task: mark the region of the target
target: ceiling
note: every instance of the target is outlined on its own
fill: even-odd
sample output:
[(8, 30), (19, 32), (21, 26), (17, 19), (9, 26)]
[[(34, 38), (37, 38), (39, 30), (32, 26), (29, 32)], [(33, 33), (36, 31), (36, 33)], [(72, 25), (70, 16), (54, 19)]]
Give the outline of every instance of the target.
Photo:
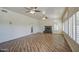
[[(45, 12), (45, 14), (48, 18), (49, 19), (60, 19), (62, 16), (65, 10), (65, 7), (38, 7), (38, 9)], [(29, 16), (37, 19), (41, 19), (45, 16), (41, 13), (43, 12), (35, 13), (36, 14), (26, 13), (26, 11), (28, 10), (23, 7), (2, 7), (4, 8), (18, 13), (23, 14), (27, 16)]]

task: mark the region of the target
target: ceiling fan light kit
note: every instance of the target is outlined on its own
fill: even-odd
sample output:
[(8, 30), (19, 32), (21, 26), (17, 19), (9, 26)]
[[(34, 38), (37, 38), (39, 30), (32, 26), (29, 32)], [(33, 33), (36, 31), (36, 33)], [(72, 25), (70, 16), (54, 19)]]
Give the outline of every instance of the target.
[(35, 14), (35, 11), (33, 10), (30, 11), (31, 14)]
[(42, 18), (43, 20), (48, 19), (48, 17), (46, 16)]
[(45, 20), (45, 17), (41, 18), (44, 20)]

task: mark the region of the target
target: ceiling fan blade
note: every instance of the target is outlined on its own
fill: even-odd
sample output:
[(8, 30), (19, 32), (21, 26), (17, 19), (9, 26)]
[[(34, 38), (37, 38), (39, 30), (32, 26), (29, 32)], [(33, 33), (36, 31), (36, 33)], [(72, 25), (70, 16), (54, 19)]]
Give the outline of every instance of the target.
[(34, 9), (34, 7), (29, 7), (30, 9)]
[(37, 7), (31, 7), (29, 8), (35, 9), (39, 8)]
[(42, 12), (39, 10), (35, 10), (35, 12)]
[(24, 6), (25, 9), (30, 10), (31, 10), (31, 8), (25, 7)]
[(34, 7), (36, 9), (39, 7)]
[(31, 11), (26, 11), (24, 12), (29, 13)]

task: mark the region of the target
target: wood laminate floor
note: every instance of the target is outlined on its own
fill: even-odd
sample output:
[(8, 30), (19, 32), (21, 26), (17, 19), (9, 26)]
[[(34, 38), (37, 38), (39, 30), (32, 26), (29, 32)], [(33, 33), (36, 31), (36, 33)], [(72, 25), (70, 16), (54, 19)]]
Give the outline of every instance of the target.
[(71, 50), (67, 43), (62, 35), (52, 34), (48, 34), (44, 33), (46, 34), (42, 33), (36, 33), (38, 34), (34, 34), (23, 37), (13, 40), (5, 42), (0, 44), (0, 49), (1, 49), (12, 52), (71, 52)]

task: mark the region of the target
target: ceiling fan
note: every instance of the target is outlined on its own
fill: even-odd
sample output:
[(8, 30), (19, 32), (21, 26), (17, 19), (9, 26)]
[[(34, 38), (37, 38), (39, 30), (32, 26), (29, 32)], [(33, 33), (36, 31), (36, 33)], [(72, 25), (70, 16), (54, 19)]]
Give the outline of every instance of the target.
[(43, 17), (42, 19), (44, 20), (49, 18), (45, 15), (47, 13), (44, 11), (42, 11)]
[(39, 11), (37, 7), (23, 7), (27, 10), (26, 13), (30, 13), (33, 14), (37, 12), (41, 12), (40, 9)]
[(48, 19), (48, 18), (49, 17), (45, 16), (42, 18), (43, 20)]
[(27, 10), (26, 13), (36, 14), (34, 13), (38, 12), (42, 12), (43, 16), (42, 20), (43, 18), (44, 20), (49, 18), (46, 16), (45, 15), (45, 11), (38, 10), (38, 7), (23, 7)]

